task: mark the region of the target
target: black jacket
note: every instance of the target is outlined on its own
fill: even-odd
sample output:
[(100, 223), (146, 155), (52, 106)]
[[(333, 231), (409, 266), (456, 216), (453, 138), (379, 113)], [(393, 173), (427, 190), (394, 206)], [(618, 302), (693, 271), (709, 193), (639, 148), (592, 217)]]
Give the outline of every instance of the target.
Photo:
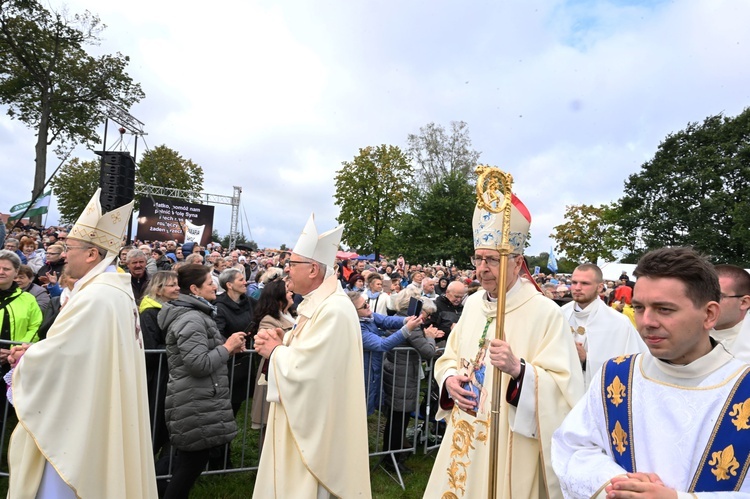
[(435, 303), (437, 310), (430, 318), (437, 328), (444, 332), (446, 334), (440, 341), (446, 341), (451, 331), (451, 325), (457, 323), (463, 310), (463, 305), (454, 306), (444, 294), (435, 299)]

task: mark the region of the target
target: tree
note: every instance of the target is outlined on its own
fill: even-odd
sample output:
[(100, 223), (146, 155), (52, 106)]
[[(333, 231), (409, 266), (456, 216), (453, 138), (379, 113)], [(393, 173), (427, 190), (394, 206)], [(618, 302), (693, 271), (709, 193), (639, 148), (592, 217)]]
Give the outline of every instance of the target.
[(335, 178), (335, 204), (341, 209), (337, 221), (346, 225), (341, 239), (350, 246), (365, 254), (372, 252), (379, 254), (381, 249), (392, 235), (392, 229), (399, 215), (397, 211), (404, 203), (409, 195), (412, 176), (412, 169), (400, 148), (383, 144), (376, 147), (369, 146), (361, 149), (351, 162), (344, 161)]
[(461, 172), (455, 171), (444, 176), (433, 184), (427, 191), (418, 195), (410, 212), (404, 213), (396, 224), (395, 236), (387, 249), (390, 254), (404, 254), (409, 261), (444, 263), (448, 261), (465, 268), (470, 264), (470, 259), (473, 253), (472, 218), (476, 200), (475, 189), (466, 179)]
[(554, 227), (554, 232), (549, 236), (557, 242), (556, 249), (566, 254), (569, 259), (579, 263), (596, 263), (598, 258), (606, 260), (616, 260), (614, 252), (620, 249), (623, 245), (620, 239), (618, 228), (613, 220), (612, 208), (604, 205), (596, 206), (583, 204), (566, 206), (565, 223)]
[[(550, 275), (551, 271), (546, 266), (548, 262), (549, 254), (548, 252), (542, 252), (538, 255), (525, 255), (525, 258), (530, 271), (533, 273), (536, 266), (540, 266), (540, 272), (544, 274)], [(566, 257), (561, 257), (557, 259), (558, 269), (556, 274), (570, 274), (579, 265), (576, 262)]]
[(416, 163), (416, 177), (419, 184), (427, 190), (449, 174), (457, 174), (469, 180), (474, 180), (474, 171), (481, 153), (472, 149), (468, 125), (462, 121), (451, 121), (449, 133), (442, 125), (430, 123), (420, 128), (419, 134), (409, 134), (407, 152)]
[(36, 130), (34, 195), (41, 193), (46, 177), (47, 147), (57, 141), (56, 151), (61, 156), (63, 150), (80, 143), (91, 144), (98, 141), (96, 129), (104, 120), (104, 107), (107, 102), (126, 109), (144, 97), (142, 90), (125, 71), (129, 58), (120, 54), (93, 57), (86, 52), (85, 45), (98, 45), (100, 34), (105, 27), (97, 16), (87, 12), (69, 17), (64, 13), (48, 11), (37, 0), (0, 0), (0, 103), (8, 106), (8, 115)]
[[(137, 169), (136, 178), (137, 183), (162, 187), (168, 187), (199, 192), (203, 189), (203, 169), (190, 160), (182, 158), (179, 153), (162, 145), (143, 153)], [(63, 166), (50, 183), (54, 190), (63, 222), (75, 222), (90, 198), (99, 186), (101, 166), (100, 160), (82, 161), (75, 157)], [(138, 209), (140, 200), (136, 199), (134, 210)]]
[(185, 159), (176, 151), (163, 144), (143, 153), (138, 166), (136, 181), (141, 184), (164, 187), (168, 187), (185, 190), (192, 190), (199, 194), (203, 187), (203, 169), (189, 159)]
[(665, 246), (689, 245), (711, 257), (714, 261), (730, 263), (746, 267), (750, 266), (750, 107), (736, 117), (730, 118), (719, 115), (707, 117), (702, 124), (689, 123), (686, 129), (670, 135), (660, 144), (653, 159), (643, 164), (639, 173), (631, 175), (625, 183), (625, 195), (617, 202), (617, 222), (622, 232), (629, 235), (631, 252), (640, 253)]
[(88, 202), (94, 194), (99, 186), (100, 176), (100, 160), (82, 161), (78, 158), (73, 158), (64, 165), (50, 183), (54, 193), (60, 213), (60, 222), (65, 223), (74, 223), (85, 208)]
[[(239, 233), (235, 242), (235, 247), (240, 245), (248, 248), (252, 251), (257, 251), (258, 247), (257, 243), (255, 241), (247, 239), (244, 233)], [(230, 235), (220, 236), (217, 230), (212, 231), (212, 240), (219, 243), (222, 248), (229, 248)]]

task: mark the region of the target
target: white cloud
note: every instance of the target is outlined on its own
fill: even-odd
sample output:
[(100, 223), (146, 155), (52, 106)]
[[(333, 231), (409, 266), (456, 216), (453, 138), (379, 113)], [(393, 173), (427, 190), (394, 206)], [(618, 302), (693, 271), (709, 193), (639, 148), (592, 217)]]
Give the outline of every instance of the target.
[[(74, 12), (90, 7), (108, 24), (101, 52), (119, 51), (131, 57), (130, 74), (141, 83), (148, 97), (131, 111), (146, 124), (147, 135), (138, 150), (164, 143), (204, 167), (207, 192), (231, 195), (233, 185), (243, 186), (243, 204), (252, 234), (260, 245), (293, 244), (309, 213), (314, 210), (322, 228), (333, 227), (337, 213), (333, 200), (335, 172), (362, 147), (384, 143), (405, 146), (407, 136), (429, 122), (467, 121), (482, 161), (503, 167), (515, 175), (515, 189), (533, 215), (531, 254), (549, 250), (552, 227), (561, 223), (566, 204), (601, 204), (621, 197), (624, 179), (653, 155), (660, 141), (668, 134), (720, 111), (734, 116), (750, 103), (748, 54), (750, 3), (730, 0), (686, 0), (679, 2), (615, 1), (546, 1), (521, 3), (409, 2), (278, 2), (234, 0), (213, 5), (139, 1), (99, 4), (78, 0), (69, 7)], [(0, 118), (0, 172), (11, 181), (0, 183), (0, 208), (26, 200), (33, 176), (33, 132)], [(230, 208), (217, 206), (215, 225), (222, 233), (228, 232)]]

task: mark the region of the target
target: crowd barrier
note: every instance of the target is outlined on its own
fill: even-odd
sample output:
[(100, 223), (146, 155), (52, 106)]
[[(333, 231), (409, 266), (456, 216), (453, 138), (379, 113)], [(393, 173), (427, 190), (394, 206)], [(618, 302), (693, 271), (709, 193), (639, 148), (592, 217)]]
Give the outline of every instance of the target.
[[(437, 389), (432, 375), (434, 359), (422, 359), (416, 350), (406, 347), (400, 347), (382, 354), (382, 365), (379, 391), (382, 395), (378, 410), (368, 418), (369, 454), (376, 466), (381, 468), (386, 460), (390, 460), (393, 465), (389, 474), (404, 488), (404, 482), (396, 464), (400, 454), (414, 454), (420, 448), (427, 454), (439, 447), (445, 423), (435, 421), (429, 416), (436, 411)], [(204, 474), (223, 474), (257, 470), (262, 449), (263, 428), (252, 424), (251, 406), (260, 356), (252, 349), (230, 360), (229, 369), (230, 380), (240, 376), (251, 381), (240, 387), (243, 391), (239, 397), (234, 397), (238, 384), (229, 382), (233, 400), (244, 400), (237, 412), (238, 434), (230, 445), (215, 450)], [(150, 407), (152, 441), (156, 444), (157, 479), (164, 480), (171, 476), (174, 453), (167, 442), (164, 446), (157, 444), (157, 438), (164, 443), (166, 435), (160, 435), (158, 413), (164, 409), (157, 404)], [(17, 422), (13, 408), (2, 395), (2, 431), (0, 438), (0, 477), (8, 477), (7, 451), (9, 437)], [(151, 388), (157, 393), (165, 390), (167, 362), (165, 350), (146, 350), (147, 363), (151, 371), (150, 376), (157, 381)], [(388, 419), (393, 420), (394, 413), (406, 414), (405, 438), (397, 449), (385, 442), (391, 442), (391, 434), (385, 435)], [(395, 375), (389, 376), (384, 369), (387, 354), (398, 366), (402, 362), (419, 365), (418, 374), (397, 379)], [(420, 397), (416, 407), (406, 407), (406, 400), (398, 400), (394, 391), (389, 397), (384, 388), (386, 382), (404, 388), (415, 388)], [(10, 348), (11, 342), (0, 340), (0, 348)], [(346, 374), (364, 380), (363, 372)], [(237, 370), (237, 366), (244, 366), (241, 372)]]

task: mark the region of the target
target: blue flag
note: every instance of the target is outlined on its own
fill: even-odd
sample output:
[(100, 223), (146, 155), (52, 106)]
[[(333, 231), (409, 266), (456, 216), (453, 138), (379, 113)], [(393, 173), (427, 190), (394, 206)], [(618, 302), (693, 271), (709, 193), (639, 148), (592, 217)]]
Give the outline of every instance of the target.
[(558, 267), (556, 258), (554, 254), (554, 248), (551, 247), (548, 258), (547, 268), (554, 273), (557, 273)]

